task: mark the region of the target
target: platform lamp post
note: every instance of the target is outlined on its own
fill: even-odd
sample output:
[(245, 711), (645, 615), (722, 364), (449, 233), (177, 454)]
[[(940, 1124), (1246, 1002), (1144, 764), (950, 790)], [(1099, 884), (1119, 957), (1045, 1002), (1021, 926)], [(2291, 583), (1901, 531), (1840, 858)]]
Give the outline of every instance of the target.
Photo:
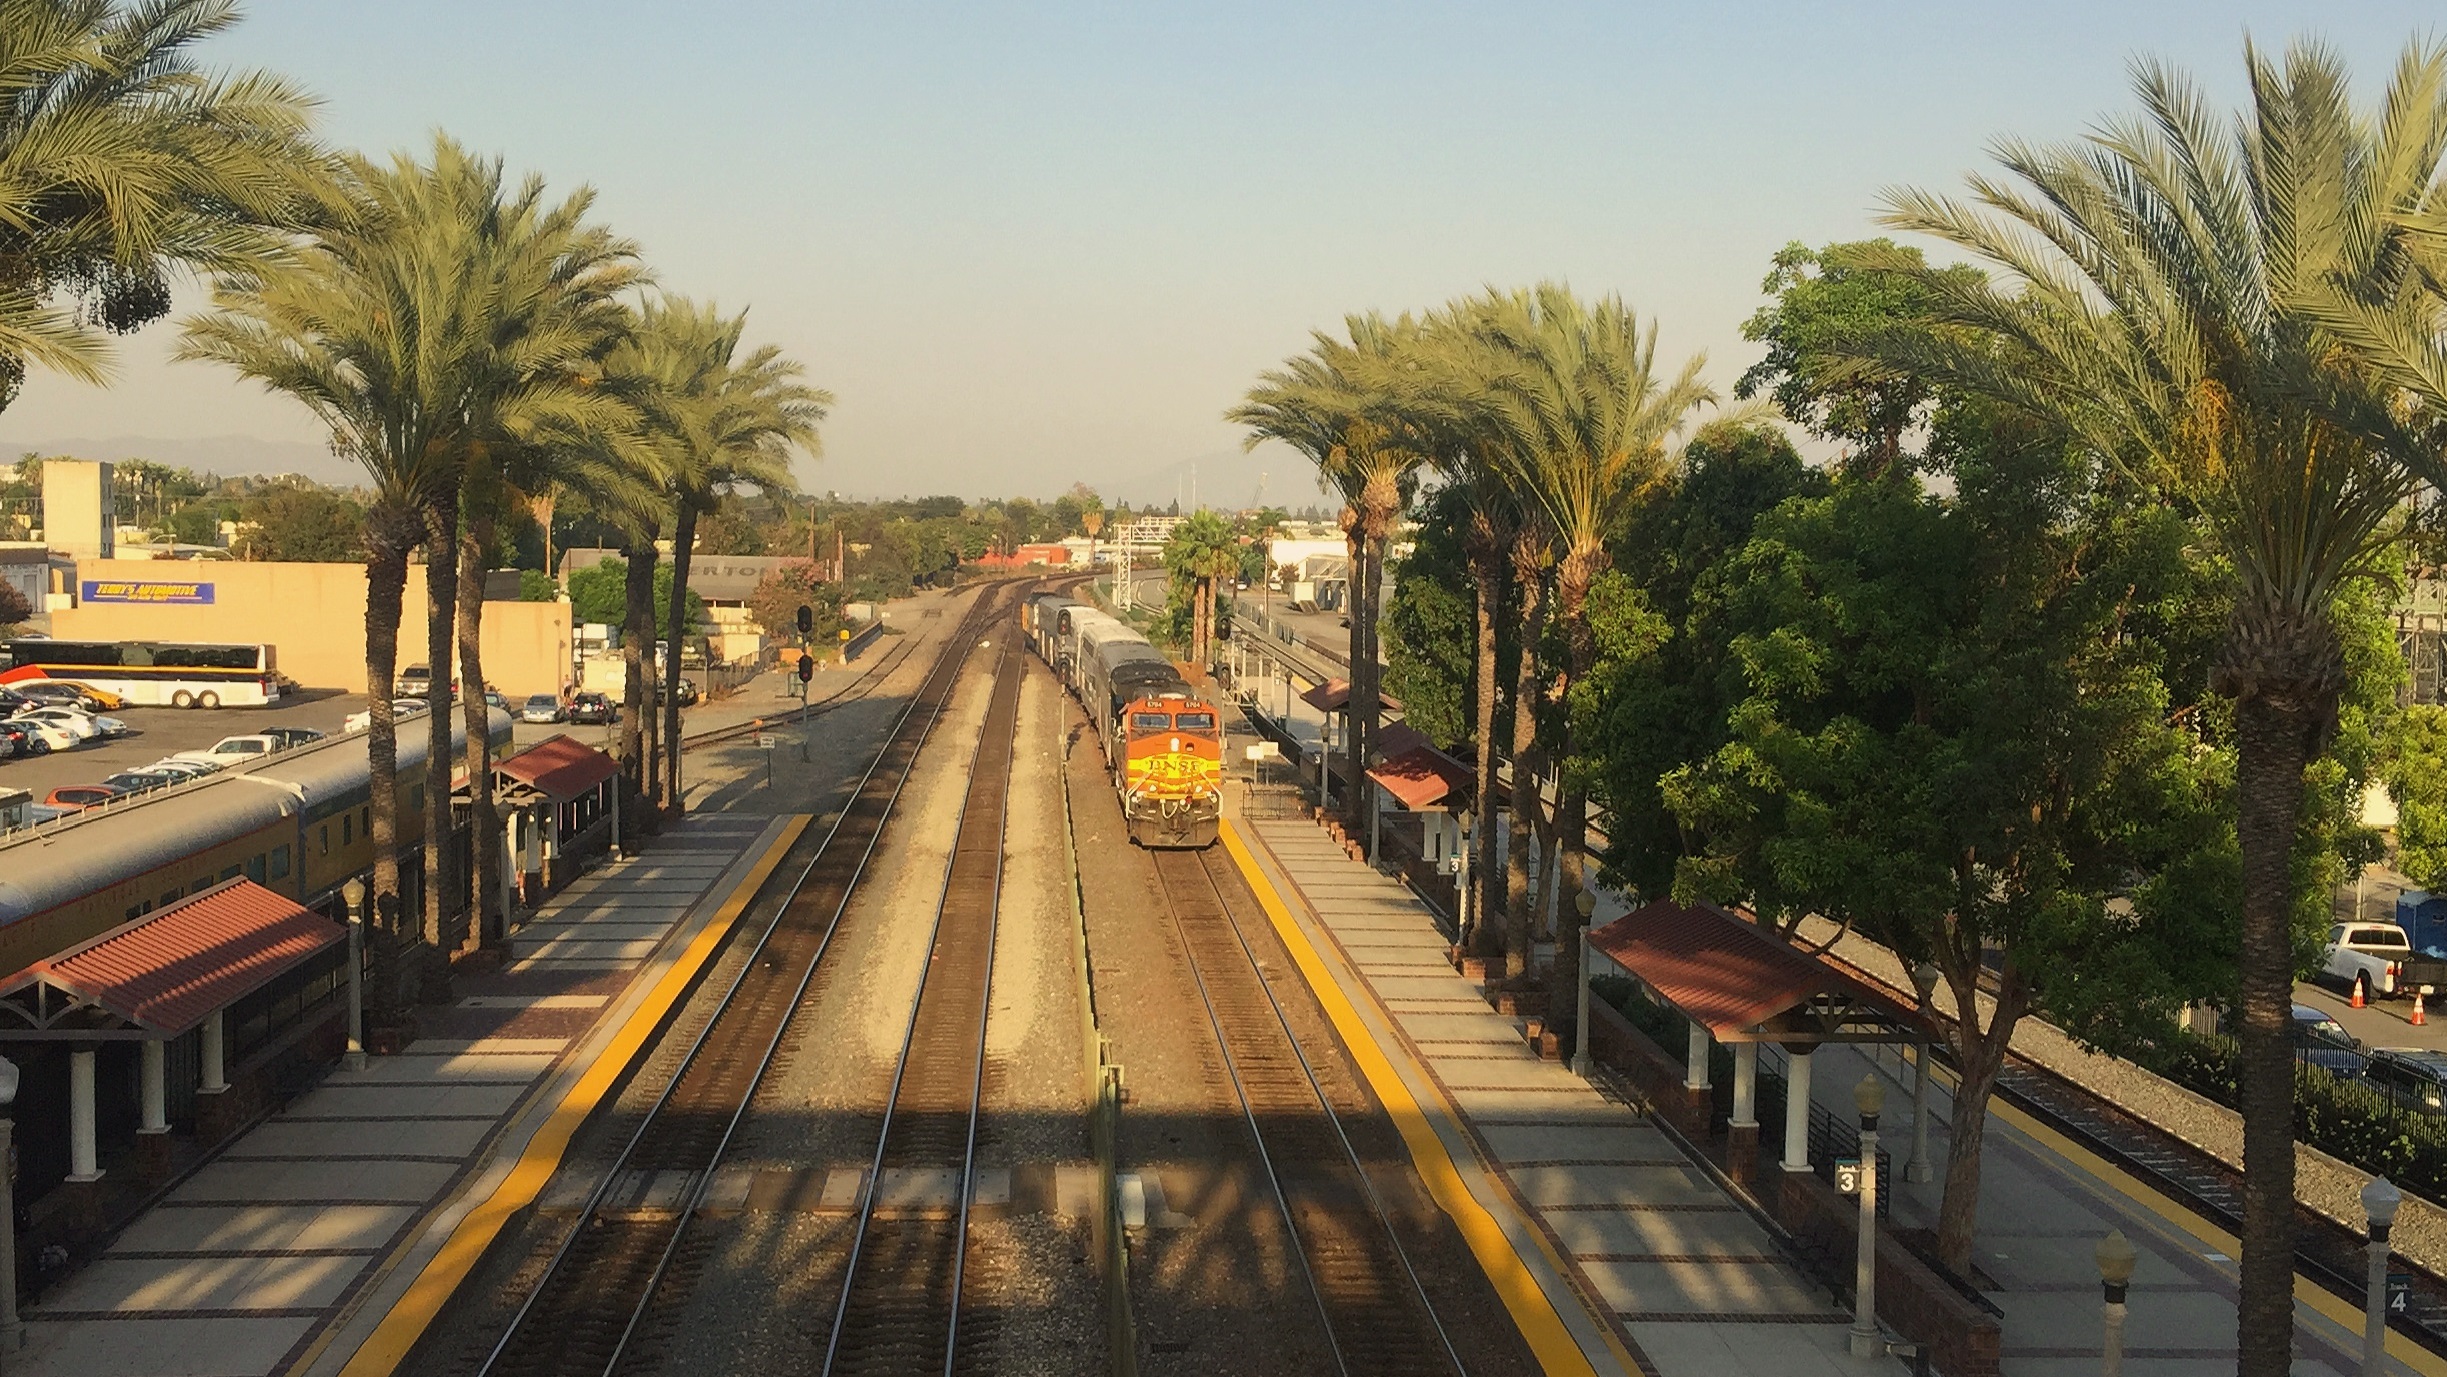
[[(1932, 1044), (1923, 1042), (1916, 1058), (1913, 1092), (1913, 1137), (1910, 1155), (1903, 1170), (1903, 1180), (1923, 1185), (1933, 1180), (1933, 1166), (1930, 1160), (1927, 1131), (1929, 1066)], [(1912, 979), (1918, 998), (1918, 1009), (1924, 1018), (1934, 1020), (1933, 994), (1943, 974), (1932, 962), (1922, 961), (1913, 968)]]
[(2390, 1251), (2389, 1240), (2393, 1220), (2402, 1202), (2402, 1192), (2383, 1176), (2368, 1183), (2359, 1194), (2368, 1222), (2366, 1305), (2362, 1359), (2359, 1371), (2363, 1377), (2379, 1377), (2383, 1374), (2387, 1310), (2387, 1268)]
[(24, 1330), (17, 1311), (16, 1240), (14, 1222), (15, 1153), (13, 1143), (13, 1114), (8, 1113), (18, 1090), (20, 1069), (5, 1057), (0, 1057), (0, 1369), (6, 1369), (8, 1356), (22, 1346)]
[(1581, 918), (1579, 937), (1579, 975), (1577, 997), (1577, 1010), (1572, 1071), (1585, 1080), (1590, 1074), (1592, 1067), (1590, 1044), (1592, 985), (1594, 967), (1590, 920), (1596, 907), (1593, 890), (1583, 889), (1573, 900)]
[(350, 878), (341, 890), (348, 913), (347, 932), (348, 1000), (347, 1046), (343, 1059), (344, 1070), (360, 1072), (366, 1068), (367, 1058), (364, 1045), (363, 952), (364, 913), (367, 890), (362, 879)]
[(2127, 1313), (2126, 1296), (2137, 1259), (2136, 1249), (2120, 1229), (2111, 1229), (2096, 1245), (2094, 1256), (2102, 1280), (2102, 1377), (2120, 1377), (2123, 1370), (2123, 1335)]
[(1877, 1325), (1875, 1303), (1878, 1122), (1884, 1099), (1883, 1085), (1873, 1073), (1864, 1075), (1853, 1095), (1860, 1118), (1859, 1217), (1856, 1254), (1855, 1317), (1849, 1332), (1849, 1351), (1855, 1357), (1875, 1357), (1884, 1353), (1884, 1343)]

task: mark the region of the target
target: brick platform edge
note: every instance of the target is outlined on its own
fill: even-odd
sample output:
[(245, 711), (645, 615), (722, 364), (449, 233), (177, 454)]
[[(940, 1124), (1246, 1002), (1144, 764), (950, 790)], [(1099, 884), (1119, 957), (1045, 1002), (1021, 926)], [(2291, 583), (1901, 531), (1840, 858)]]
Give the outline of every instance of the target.
[[(1591, 1001), (1591, 1058), (1623, 1079), (1649, 1105), (1651, 1112), (1737, 1182), (1749, 1184), (1752, 1201), (1807, 1255), (1845, 1259), (1846, 1276), (1857, 1247), (1859, 1207), (1810, 1172), (1756, 1171), (1757, 1131), (1719, 1138), (1715, 1133), (1713, 1094), (1684, 1086), (1685, 1067), (1603, 1000)], [(1927, 1347), (1934, 1369), (1948, 1377), (1999, 1377), (2002, 1345), (2001, 1321), (1989, 1308), (1966, 1296), (1883, 1227), (1878, 1235), (1877, 1296), (1879, 1319), (1908, 1341)]]

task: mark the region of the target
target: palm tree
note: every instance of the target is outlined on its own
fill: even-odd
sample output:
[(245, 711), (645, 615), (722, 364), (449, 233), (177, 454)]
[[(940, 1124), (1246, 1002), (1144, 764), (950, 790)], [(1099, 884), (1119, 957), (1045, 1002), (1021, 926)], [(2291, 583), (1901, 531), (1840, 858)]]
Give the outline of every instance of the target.
[[(451, 824), (448, 690), (456, 615), (460, 493), (475, 454), (617, 419), (616, 400), (540, 379), (571, 359), (561, 340), (569, 321), (546, 310), (518, 264), (544, 258), (564, 270), (583, 258), (614, 280), (627, 276), (627, 248), (582, 228), (586, 193), (546, 211), (537, 182), (505, 195), (498, 165), (438, 138), (432, 162), (349, 160), (343, 176), (356, 210), (275, 271), (222, 281), (215, 295), (216, 310), (187, 324), (181, 356), (217, 360), (309, 406), (330, 430), (335, 450), (365, 464), (376, 490), (368, 521), (368, 678), (373, 697), (369, 750), (374, 777), (375, 892), (397, 923), (396, 734), (389, 703), (408, 554), (421, 539), (428, 546), (428, 654), (440, 700), (431, 717), (424, 804), (427, 824), (425, 940), (439, 945), (446, 878), (441, 868)], [(589, 246), (546, 250), (558, 235)]]
[(1406, 313), (1390, 322), (1372, 313), (1346, 316), (1347, 341), (1313, 331), (1313, 350), (1266, 374), (1226, 418), (1250, 428), (1249, 446), (1277, 439), (1317, 463), (1322, 478), (1345, 497), (1344, 525), (1350, 542), (1350, 694), (1348, 743), (1348, 817), (1355, 828), (1365, 828), (1373, 794), (1364, 783), (1381, 709), (1381, 676), (1376, 649), (1375, 625), (1385, 549), (1429, 456), (1425, 443), (1402, 424), (1403, 414), (1377, 385), (1418, 344), (1423, 324)]
[(2251, 109), (2229, 124), (2182, 74), (2148, 63), (2134, 71), (2143, 110), (2070, 147), (1997, 146), (2008, 179), (1974, 178), (1975, 207), (1913, 191), (1892, 197), (1886, 223), (1948, 240), (2019, 284), (2008, 290), (1870, 254), (1864, 264), (1910, 274), (1941, 303), (1939, 329), (1864, 342), (1864, 353), (1968, 386), (2060, 423), (2149, 484), (2187, 492), (2236, 573), (2235, 599), (2212, 685), (2235, 700), (2238, 818), (2243, 877), (2239, 1029), (2245, 1178), (2238, 1350), (2241, 1374), (2274, 1377), (2290, 1367), (2294, 1211), (2293, 1062), (2287, 1039), (2292, 977), (2293, 862), (2307, 766), (2331, 732), (2346, 668), (2331, 608), (2341, 586), (2371, 566), (2398, 506), (2422, 486), (2447, 482), (2432, 438), (2420, 431), (2447, 389), (2420, 385), (2415, 362), (2437, 359), (2439, 313), (2411, 288), (2410, 266), (2432, 257), (2447, 206), (2433, 190), (2447, 139), (2447, 53), (2417, 44), (2402, 56), (2376, 119), (2354, 111), (2342, 61), (2321, 46), (2295, 46), (2277, 63), (2247, 45)]
[(1201, 511), (1191, 516), (1174, 529), (1162, 555), (1175, 577), (1190, 584), (1193, 618), (1189, 660), (1203, 668), (1211, 664), (1217, 579), (1239, 568), (1238, 542), (1229, 525), (1211, 512)]
[[(1669, 380), (1656, 373), (1656, 329), (1614, 296), (1585, 303), (1562, 284), (1546, 283), (1528, 291), (1492, 294), (1457, 305), (1453, 314), (1470, 347), (1486, 352), (1472, 372), (1479, 388), (1471, 403), (1482, 409), (1521, 500), (1534, 508), (1555, 542), (1553, 615), (1565, 639), (1566, 674), (1546, 689), (1558, 701), (1596, 666), (1597, 642), (1585, 612), (1589, 592), (1610, 563), (1606, 542), (1620, 532), (1633, 508), (1660, 488), (1675, 466), (1674, 444), (1696, 412), (1717, 399), (1700, 377), (1705, 358), (1695, 355)], [(1567, 772), (1554, 821), (1561, 894), (1580, 892), (1587, 825), (1586, 791)], [(1567, 903), (1557, 906), (1573, 931), (1556, 944), (1558, 968), (1577, 947), (1578, 913)], [(1568, 714), (1558, 714), (1556, 756), (1568, 762), (1571, 752)]]
[(198, 70), (189, 49), (234, 25), (238, 14), (229, 0), (159, 0), (132, 6), (101, 0), (0, 0), (0, 231), (0, 409), (13, 399), (30, 363), (94, 383), (105, 379), (108, 359), (98, 332), (125, 333), (168, 313), (168, 270), (179, 266), (217, 277), (251, 276), (282, 260), (287, 237), (341, 209), (329, 156), (309, 138), (313, 100), (278, 77), (258, 72), (217, 75)]
[[(793, 493), (793, 451), (818, 452), (817, 426), (834, 402), (831, 394), (798, 381), (804, 371), (773, 346), (761, 346), (743, 359), (736, 357), (746, 316), (729, 316), (675, 297), (647, 305), (641, 322), (644, 335), (663, 341), (652, 357), (670, 372), (659, 378), (659, 405), (651, 410), (651, 423), (667, 428), (674, 442), (689, 450), (689, 462), (675, 466), (674, 576), (663, 657), (669, 678), (677, 680), (685, 629), (689, 574), (696, 523), (730, 484), (750, 483), (771, 494)], [(680, 707), (677, 693), (665, 692), (662, 703), (666, 807), (677, 812), (682, 806)]]

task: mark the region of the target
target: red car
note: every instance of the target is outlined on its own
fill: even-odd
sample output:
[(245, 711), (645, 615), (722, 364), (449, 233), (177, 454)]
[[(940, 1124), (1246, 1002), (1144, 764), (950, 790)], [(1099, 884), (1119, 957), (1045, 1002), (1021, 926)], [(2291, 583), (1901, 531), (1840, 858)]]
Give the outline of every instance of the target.
[(80, 811), (101, 805), (121, 796), (123, 791), (108, 785), (61, 785), (51, 791), (44, 801), (47, 806), (68, 811)]

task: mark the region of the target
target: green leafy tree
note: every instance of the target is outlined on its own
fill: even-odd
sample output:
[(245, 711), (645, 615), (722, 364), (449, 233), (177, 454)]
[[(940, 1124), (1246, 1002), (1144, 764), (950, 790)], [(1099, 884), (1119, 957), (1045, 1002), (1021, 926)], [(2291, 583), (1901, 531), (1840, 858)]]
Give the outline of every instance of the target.
[(1719, 587), (1726, 562), (1747, 543), (1759, 519), (1790, 498), (1817, 497), (1825, 491), (1824, 475), (1807, 467), (1778, 427), (1717, 422), (1696, 433), (1661, 499), (1641, 507), (1615, 545), (1615, 569), (1636, 588), (1665, 630), (1652, 655), (1602, 655), (1573, 706), (1574, 741), (1612, 818), (1606, 866), (1612, 878), (1642, 895), (1666, 894), (1685, 851), (1686, 833), (1665, 803), (1660, 782), (1683, 763), (1708, 757), (1727, 742), (1731, 707), (1740, 685), (1722, 618)]
[(2214, 688), (2234, 701), (2243, 913), (2238, 1021), (2244, 1153), (2238, 1350), (2243, 1377), (2278, 1377), (2292, 1354), (2295, 1163), (2291, 989), (2309, 768), (2332, 736), (2349, 668), (2334, 609), (2345, 586), (2372, 565), (2397, 510), (2418, 487), (2447, 480), (2430, 427), (2441, 401), (2434, 263), (2441, 149), (2447, 148), (2447, 52), (2420, 43), (2406, 49), (2375, 117), (2354, 108), (2345, 67), (2331, 49), (2303, 44), (2276, 59), (2247, 47), (2250, 108), (2229, 121), (2183, 75), (2149, 64), (2135, 74), (2142, 110), (2072, 147), (1999, 146), (2006, 177), (1975, 179), (1973, 206), (1914, 191), (1892, 199), (1887, 225), (1937, 238), (2000, 272), (2004, 285), (1955, 277), (1876, 251), (1856, 255), (1854, 266), (1902, 272), (1931, 294), (1940, 328), (1866, 342), (1860, 355), (1990, 395), (2055, 421), (2151, 488), (2184, 495), (2235, 572), (2228, 635), (2213, 669)]
[(770, 641), (781, 643), (797, 641), (796, 608), (809, 606), (813, 624), (812, 638), (817, 644), (832, 640), (844, 624), (842, 586), (825, 578), (821, 565), (804, 561), (790, 561), (775, 568), (760, 580), (747, 601), (747, 610)]
[(31, 604), (24, 594), (12, 583), (0, 583), (0, 632), (14, 634), (19, 625), (32, 617), (33, 611)]
[[(1935, 400), (1928, 378), (1863, 359), (1850, 347), (1857, 339), (1900, 320), (1928, 320), (1937, 298), (1923, 277), (1855, 266), (1866, 250), (1928, 270), (1920, 251), (1881, 240), (1815, 250), (1793, 242), (1778, 253), (1761, 290), (1773, 299), (1744, 323), (1744, 339), (1768, 345), (1766, 355), (1745, 372), (1735, 387), (1738, 398), (1770, 395), (1784, 415), (1823, 438), (1848, 444), (1855, 461), (1881, 473), (1901, 457), (1904, 434)], [(1960, 266), (1941, 273), (1964, 285), (1978, 281), (1978, 270)]]
[[(1907, 466), (1841, 480), (1825, 497), (1789, 500), (1761, 519), (1726, 577), (1727, 618), (1744, 687), (1725, 746), (1672, 778), (1667, 792), (1683, 824), (1707, 839), (1679, 876), (1681, 897), (1745, 902), (1779, 926), (1818, 913), (1866, 932), (1909, 962), (1934, 963), (1959, 1015), (1945, 1030), (1958, 1072), (1937, 1250), (1953, 1269), (1969, 1274), (1988, 1101), (2017, 1021), (2048, 1002), (2058, 976), (2079, 969), (2200, 969), (2198, 910), (2166, 922), (2131, 880), (2229, 854), (2219, 765), (2194, 736), (2167, 724), (2169, 706), (2150, 642), (2117, 635), (2130, 603), (2155, 601), (2183, 576), (2184, 524), (2159, 507), (2132, 507), (2062, 435), (1994, 407), (1960, 407), (1941, 419), (1930, 463), (1954, 482), (1952, 499), (1924, 494)], [(1995, 981), (1992, 1003), (1977, 998), (1984, 973)], [(2209, 990), (2125, 992), (2198, 997)]]
[(286, 485), (265, 490), (242, 505), (235, 551), (242, 559), (305, 562), (340, 562), (363, 558), (366, 512), (358, 503), (319, 487)]
[(1461, 490), (1448, 484), (1427, 498), (1417, 536), (1408, 554), (1396, 563), (1384, 620), (1387, 665), (1384, 678), (1388, 695), (1403, 703), (1405, 723), (1425, 734), (1441, 748), (1451, 750), (1472, 740), (1477, 708), (1471, 571), (1463, 542), (1468, 523), (1468, 498)]
[(2403, 709), (2401, 723), (2391, 743), (2385, 778), (2399, 813), (2397, 866), (2424, 889), (2447, 889), (2447, 707), (2414, 704)]
[[(575, 621), (622, 626), (627, 614), (628, 564), (617, 558), (608, 558), (569, 575), (568, 582)], [(677, 576), (670, 566), (657, 561), (652, 578), (653, 613), (656, 624), (668, 624), (672, 590)], [(688, 628), (701, 629), (711, 621), (701, 598), (692, 591), (686, 604)]]

